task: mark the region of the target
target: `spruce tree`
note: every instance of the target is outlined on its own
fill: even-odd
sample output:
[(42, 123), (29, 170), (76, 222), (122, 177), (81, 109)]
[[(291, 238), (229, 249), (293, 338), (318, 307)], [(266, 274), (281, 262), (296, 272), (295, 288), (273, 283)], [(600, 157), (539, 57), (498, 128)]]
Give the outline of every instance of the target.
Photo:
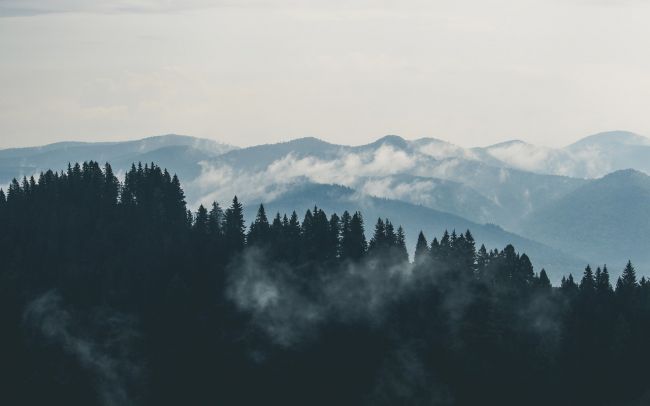
[(621, 276), (617, 280), (615, 293), (618, 300), (625, 310), (630, 310), (630, 307), (635, 299), (636, 290), (638, 286), (635, 269), (629, 260)]
[(397, 246), (398, 242), (398, 238), (393, 226), (389, 219), (385, 219), (385, 240), (386, 246), (390, 247), (394, 247)]
[(481, 276), (483, 275), (486, 268), (489, 263), (490, 259), (490, 256), (487, 251), (486, 247), (482, 244), (478, 251), (476, 256), (477, 270), (478, 275)]
[(328, 242), (326, 248), (327, 251), (326, 256), (329, 260), (338, 258), (340, 254), (341, 250), (341, 221), (337, 214), (333, 213), (330, 218), (329, 225), (329, 235)]
[(637, 286), (637, 281), (636, 272), (634, 267), (629, 260), (620, 278), (622, 287), (632, 289)]
[(440, 243), (439, 243), (437, 238), (435, 236), (431, 243), (431, 246), (429, 251), (431, 259), (434, 263), (436, 263), (442, 259)]
[(601, 271), (599, 267), (597, 270), (595, 279), (596, 285), (596, 290), (599, 295), (608, 295), (614, 292), (610, 282), (610, 278), (606, 264)]
[(377, 222), (374, 229), (374, 233), (370, 241), (368, 246), (369, 252), (380, 252), (385, 249), (388, 245), (388, 241), (386, 235), (386, 225), (382, 219), (378, 218)]
[[(452, 248), (451, 237), (448, 231), (449, 230), (445, 230), (440, 240), (439, 247), (437, 251), (437, 255), (439, 260), (446, 264), (451, 257), (452, 253)], [(433, 248), (432, 251), (433, 253)]]
[(461, 234), (458, 240), (459, 244), (458, 254), (460, 255), (460, 264), (462, 271), (472, 276), (472, 277), (476, 275), (477, 270), (476, 257), (477, 255), (475, 245), (475, 241), (471, 233), (468, 229), (465, 234)]
[(270, 235), (270, 225), (267, 218), (263, 204), (260, 204), (257, 213), (255, 220), (252, 222), (248, 232), (247, 239), (247, 244), (250, 246), (266, 246), (270, 243), (269, 239)]
[(356, 212), (351, 216), (349, 232), (346, 237), (344, 233), (341, 244), (341, 248), (343, 253), (342, 258), (357, 261), (361, 259), (365, 254), (368, 247), (365, 235), (364, 223), (363, 218), (360, 212)]
[(409, 259), (408, 253), (406, 245), (405, 237), (405, 233), (401, 224), (398, 228), (396, 235), (395, 256), (395, 262), (399, 264), (400, 263), (408, 263)]
[(523, 288), (529, 287), (533, 285), (534, 277), (534, 271), (532, 263), (529, 258), (526, 254), (522, 254), (519, 258), (518, 264), (513, 275), (513, 282), (517, 285)]
[(545, 291), (550, 291), (552, 287), (551, 283), (545, 270), (546, 269), (542, 269), (540, 272), (539, 277), (537, 281), (537, 285), (540, 290)]
[(591, 268), (588, 264), (584, 272), (582, 279), (579, 286), (581, 294), (591, 296), (594, 292), (595, 294), (596, 282)]
[(201, 237), (199, 238), (206, 238), (208, 231), (208, 213), (206, 208), (202, 205), (200, 205), (197, 211), (196, 215), (194, 219), (193, 229), (195, 233)]
[(210, 235), (214, 238), (219, 239), (223, 234), (224, 230), (224, 226), (225, 216), (223, 211), (217, 202), (213, 202), (210, 211), (208, 215), (208, 227)]
[(416, 264), (420, 264), (424, 263), (429, 256), (429, 252), (428, 243), (422, 231), (420, 231), (418, 237), (415, 250), (414, 257), (414, 261)]
[(227, 254), (232, 254), (240, 251), (244, 248), (245, 242), (245, 235), (244, 233), (245, 227), (243, 215), (243, 207), (236, 196), (235, 196), (230, 207), (225, 211), (224, 237), (227, 248)]

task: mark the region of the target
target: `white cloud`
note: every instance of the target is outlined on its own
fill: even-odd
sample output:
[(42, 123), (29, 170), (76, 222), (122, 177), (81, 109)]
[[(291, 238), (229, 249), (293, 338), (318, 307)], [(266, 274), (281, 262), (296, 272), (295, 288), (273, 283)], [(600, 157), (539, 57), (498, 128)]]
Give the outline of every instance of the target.
[[(375, 150), (364, 153), (345, 153), (332, 160), (322, 160), (311, 156), (298, 159), (293, 153), (273, 162), (263, 170), (254, 172), (234, 169), (230, 166), (221, 164), (214, 165), (207, 162), (201, 162), (202, 170), (200, 176), (188, 185), (189, 189), (198, 190), (197, 194), (202, 196), (198, 203), (206, 204), (214, 200), (222, 201), (236, 194), (243, 200), (250, 201), (260, 200), (270, 201), (285, 192), (297, 182), (307, 181), (325, 184), (337, 184), (352, 187), (358, 186), (360, 179), (368, 177), (385, 176), (408, 171), (417, 165), (418, 159), (387, 145), (383, 145)], [(405, 190), (397, 190), (398, 193), (405, 193)]]
[(432, 157), (435, 159), (439, 160), (451, 158), (477, 159), (476, 155), (471, 150), (452, 144), (440, 141), (432, 141), (419, 147), (419, 152)]

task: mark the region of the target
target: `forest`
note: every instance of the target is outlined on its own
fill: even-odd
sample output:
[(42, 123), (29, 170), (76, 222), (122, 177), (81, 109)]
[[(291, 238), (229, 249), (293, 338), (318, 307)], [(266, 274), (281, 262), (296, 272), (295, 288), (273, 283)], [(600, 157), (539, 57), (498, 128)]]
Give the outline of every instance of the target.
[(0, 195), (0, 404), (9, 405), (288, 405), (650, 405), (650, 383), (647, 378), (650, 357), (650, 281), (638, 277), (631, 261), (614, 281), (605, 265), (586, 266), (553, 287), (544, 269), (536, 272), (528, 256), (511, 245), (501, 248), (478, 246), (469, 230), (422, 230), (410, 259), (402, 228), (387, 219), (364, 219), (361, 212), (327, 213), (315, 206), (304, 213), (266, 213), (262, 204), (250, 224), (244, 220), (242, 203), (238, 199), (189, 211), (179, 178), (154, 164), (134, 164), (120, 182), (110, 166), (91, 161), (12, 182)]

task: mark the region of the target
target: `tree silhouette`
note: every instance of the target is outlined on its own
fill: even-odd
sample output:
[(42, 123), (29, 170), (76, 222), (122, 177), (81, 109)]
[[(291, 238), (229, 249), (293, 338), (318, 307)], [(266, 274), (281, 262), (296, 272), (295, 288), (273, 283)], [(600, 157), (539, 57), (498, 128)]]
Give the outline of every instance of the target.
[(5, 191), (0, 190), (0, 386), (1, 404), (131, 404), (158, 405), (191, 403), (208, 404), (260, 404), (269, 400), (283, 404), (535, 404), (644, 404), (650, 387), (644, 376), (650, 360), (650, 282), (628, 262), (613, 291), (607, 267), (586, 268), (578, 285), (570, 273), (555, 288), (553, 268), (535, 274), (531, 259), (508, 244), (502, 250), (477, 244), (471, 232), (444, 231), (429, 244), (420, 231), (410, 265), (403, 227), (379, 217), (368, 245), (361, 212), (325, 213), (319, 206), (308, 209), (301, 224), (297, 214), (276, 213), (270, 222), (262, 204), (246, 233), (242, 205), (236, 197), (225, 211), (214, 201), (211, 206), (188, 207), (178, 177), (152, 163), (133, 163), (120, 182), (110, 166), (90, 161), (70, 164), (63, 172), (48, 171), (12, 180)]

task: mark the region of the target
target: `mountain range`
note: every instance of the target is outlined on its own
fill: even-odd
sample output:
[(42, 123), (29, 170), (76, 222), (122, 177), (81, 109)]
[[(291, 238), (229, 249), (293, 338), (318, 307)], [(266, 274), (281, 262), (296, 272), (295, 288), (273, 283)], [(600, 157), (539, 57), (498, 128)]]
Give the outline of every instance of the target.
[(537, 146), (520, 141), (511, 141), (486, 147), (465, 148), (434, 138), (407, 140), (394, 135), (383, 137), (372, 143), (358, 146), (336, 145), (314, 138), (302, 138), (287, 142), (239, 148), (210, 140), (178, 135), (166, 135), (125, 142), (63, 142), (44, 146), (0, 150), (0, 185), (7, 185), (12, 178), (32, 175), (50, 168), (62, 171), (69, 162), (92, 160), (110, 162), (118, 175), (136, 162), (153, 162), (180, 175), (191, 208), (216, 200), (225, 206), (235, 193), (246, 203), (249, 220), (259, 203), (264, 202), (270, 212), (302, 211), (316, 204), (327, 211), (363, 210), (367, 231), (371, 231), (376, 217), (389, 217), (393, 222), (404, 225), (411, 249), (421, 228), (429, 239), (447, 229), (472, 230), (478, 242), (492, 248), (500, 248), (509, 243), (530, 255), (538, 269), (544, 266), (555, 281), (568, 272), (578, 273), (587, 264), (608, 264), (614, 276), (629, 258), (636, 263), (641, 273), (650, 273), (650, 214), (650, 139), (630, 132), (616, 131), (592, 135), (566, 147), (557, 149)]

